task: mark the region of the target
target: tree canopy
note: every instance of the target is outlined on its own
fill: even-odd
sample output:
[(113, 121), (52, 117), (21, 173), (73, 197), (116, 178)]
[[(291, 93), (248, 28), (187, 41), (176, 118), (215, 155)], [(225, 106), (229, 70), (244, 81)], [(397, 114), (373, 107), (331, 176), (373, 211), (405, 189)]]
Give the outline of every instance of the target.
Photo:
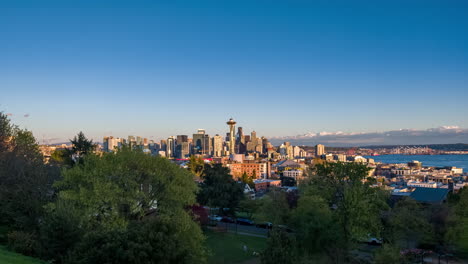
[[(115, 153), (106, 153), (101, 156), (87, 155), (82, 163), (63, 171), (63, 179), (55, 184), (59, 192), (57, 201), (48, 205), (49, 216), (44, 223), (43, 233), (47, 239), (46, 252), (50, 259), (58, 255), (63, 256), (69, 254), (71, 258), (63, 258), (66, 263), (204, 263), (206, 254), (203, 244), (204, 238), (198, 225), (188, 211), (188, 207), (195, 203), (195, 195), (197, 188), (189, 171), (182, 169), (164, 158), (147, 155), (141, 151), (124, 148)], [(68, 230), (64, 235), (55, 238), (50, 236), (58, 225), (63, 230)], [(71, 246), (63, 249), (60, 243)], [(63, 214), (65, 208), (71, 215)]]
[(53, 199), (54, 191), (52, 187), (53, 182), (59, 177), (59, 172), (57, 168), (45, 164), (35, 139), (30, 131), (24, 130), (12, 124), (6, 115), (0, 112), (0, 223), (5, 224), (17, 230), (30, 231), (35, 230), (43, 213), (43, 206)]
[(235, 181), (230, 174), (228, 168), (224, 167), (220, 164), (216, 164), (212, 165), (206, 165), (204, 171), (204, 180), (201, 184), (197, 199), (201, 204), (211, 206), (209, 207), (228, 208), (232, 210), (236, 208), (243, 197), (243, 191), (240, 184)]

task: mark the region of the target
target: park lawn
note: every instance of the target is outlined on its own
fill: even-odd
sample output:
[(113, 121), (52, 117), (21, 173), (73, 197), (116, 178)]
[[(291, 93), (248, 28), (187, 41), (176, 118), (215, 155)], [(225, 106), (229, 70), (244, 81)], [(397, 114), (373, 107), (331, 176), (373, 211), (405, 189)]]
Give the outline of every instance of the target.
[(0, 263), (3, 264), (45, 264), (45, 262), (39, 260), (31, 257), (26, 256), (7, 250), (4, 246), (0, 246)]
[[(266, 246), (266, 238), (242, 235), (238, 235), (231, 233), (219, 233), (212, 231), (207, 231), (205, 234), (207, 238), (206, 242), (208, 247), (211, 252), (211, 255), (208, 260), (208, 263), (212, 264), (225, 263), (231, 264), (244, 262), (244, 261), (255, 258), (252, 254), (254, 252), (260, 253)], [(247, 252), (244, 252), (243, 247), (245, 244), (248, 248)]]

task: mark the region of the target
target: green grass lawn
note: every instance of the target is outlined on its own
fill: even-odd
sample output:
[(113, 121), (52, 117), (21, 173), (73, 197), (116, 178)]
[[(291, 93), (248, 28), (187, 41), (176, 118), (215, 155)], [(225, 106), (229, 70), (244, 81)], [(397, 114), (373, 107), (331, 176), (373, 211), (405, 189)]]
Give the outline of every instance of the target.
[[(266, 239), (264, 238), (250, 236), (231, 234), (233, 233), (218, 233), (211, 231), (207, 231), (205, 234), (207, 238), (207, 245), (211, 252), (212, 256), (210, 257), (208, 262), (211, 264), (226, 263), (240, 263), (250, 259), (255, 258), (252, 254), (254, 252), (261, 252), (265, 248), (266, 244)], [(246, 254), (243, 249), (244, 244), (248, 249)]]
[(3, 264), (45, 264), (45, 262), (40, 261), (40, 260), (29, 257), (9, 251), (3, 246), (0, 246), (0, 263)]

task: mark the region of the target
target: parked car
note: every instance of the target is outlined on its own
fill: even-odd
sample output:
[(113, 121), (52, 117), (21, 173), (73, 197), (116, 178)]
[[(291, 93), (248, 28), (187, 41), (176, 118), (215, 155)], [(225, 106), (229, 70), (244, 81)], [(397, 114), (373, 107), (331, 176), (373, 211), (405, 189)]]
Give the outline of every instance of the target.
[(256, 224), (257, 229), (258, 228), (271, 229), (272, 229), (273, 225), (271, 222), (264, 222)]
[(235, 223), (235, 220), (232, 218), (227, 216), (223, 216), (221, 220), (221, 222), (234, 223)]
[(382, 245), (382, 240), (378, 238), (372, 237), (370, 237), (366, 242), (367, 244), (372, 245)]
[(210, 215), (209, 218), (210, 220), (215, 221), (221, 221), (222, 219), (222, 217), (217, 215)]
[(238, 224), (243, 225), (254, 225), (254, 222), (251, 220), (244, 218), (237, 218), (237, 220), (236, 220)]
[(381, 238), (375, 237), (375, 236), (371, 234), (367, 234), (369, 235), (363, 237), (360, 239), (359, 240), (360, 243), (365, 243), (369, 245), (382, 245), (383, 242)]

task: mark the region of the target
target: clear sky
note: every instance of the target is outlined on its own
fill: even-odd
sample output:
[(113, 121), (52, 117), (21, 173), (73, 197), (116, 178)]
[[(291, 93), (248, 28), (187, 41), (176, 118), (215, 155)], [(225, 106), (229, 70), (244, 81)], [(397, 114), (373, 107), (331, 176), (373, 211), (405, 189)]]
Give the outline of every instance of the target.
[(260, 136), (284, 136), (323, 131), (368, 132), (405, 128), (424, 129), (447, 125), (468, 128), (468, 1), (257, 1), (251, 0), (219, 1), (116, 1), (47, 1), (4, 1), (0, 2), (0, 111), (11, 113), (14, 122), (33, 131), (38, 139), (46, 138), (62, 141), (72, 137), (80, 130), (101, 142), (103, 135), (125, 136), (132, 134), (156, 139), (179, 134), (192, 134), (199, 128), (205, 128), (209, 134), (228, 132), (226, 121), (232, 116), (248, 132), (254, 128)]

